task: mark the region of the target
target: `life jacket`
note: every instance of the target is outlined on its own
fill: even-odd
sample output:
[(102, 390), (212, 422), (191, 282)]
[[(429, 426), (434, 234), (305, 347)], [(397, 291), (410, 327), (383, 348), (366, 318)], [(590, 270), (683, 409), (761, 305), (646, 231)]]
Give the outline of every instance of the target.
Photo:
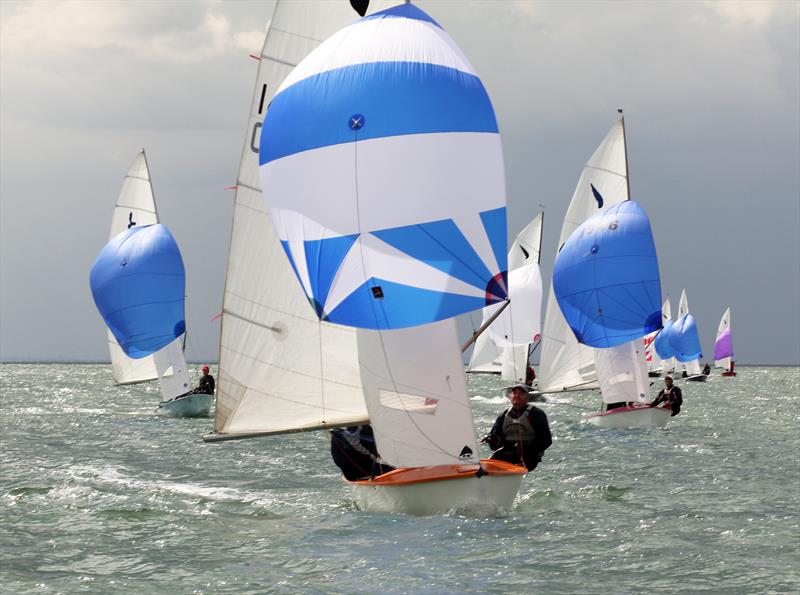
[(531, 442), (535, 440), (536, 434), (530, 419), (530, 413), (533, 406), (529, 404), (518, 418), (513, 418), (510, 413), (513, 409), (509, 409), (505, 414), (502, 428), (504, 437), (507, 442)]

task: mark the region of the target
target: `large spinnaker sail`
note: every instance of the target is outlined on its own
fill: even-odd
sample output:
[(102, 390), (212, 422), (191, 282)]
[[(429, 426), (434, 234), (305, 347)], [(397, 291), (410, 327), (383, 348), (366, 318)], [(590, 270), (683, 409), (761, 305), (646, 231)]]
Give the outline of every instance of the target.
[(358, 339), (363, 388), (369, 414), (381, 456), (395, 467), (414, 467), (453, 464), (467, 461), (477, 462), (478, 450), (470, 404), (467, 391), (455, 321), (451, 319), (413, 328), (385, 331), (358, 330)]
[[(129, 228), (130, 224), (143, 225), (155, 224), (159, 222), (149, 170), (144, 149), (136, 157), (124, 179), (112, 217), (109, 240)], [(114, 381), (118, 384), (130, 384), (151, 380), (159, 377), (153, 357), (134, 359), (127, 356), (114, 337), (113, 333), (109, 330), (107, 336)]]
[(715, 366), (729, 370), (731, 369), (731, 359), (733, 355), (733, 351), (731, 329), (731, 313), (730, 308), (727, 308), (720, 321), (715, 342), (715, 353), (714, 358), (715, 362)]
[(683, 314), (674, 324), (669, 330), (668, 336), (670, 345), (674, 352), (677, 360), (687, 365), (687, 372), (691, 374), (699, 373), (699, 365), (696, 373), (689, 365), (697, 362), (702, 353), (697, 329), (694, 317), (690, 314)]
[(433, 19), (412, 4), (403, 4), (358, 20), (330, 37), (295, 68), (273, 98), (262, 129), (260, 155), (263, 195), (276, 229), (301, 286), (320, 319), (362, 328), (379, 329), (403, 328), (445, 319), (503, 300), (507, 294), (505, 278), (507, 267), (505, 197), (502, 149), (494, 111), (483, 84), (453, 40)]
[(346, 2), (324, 2), (314, 3), (278, 1), (275, 7), (261, 54), (237, 180), (230, 245), (223, 302), (219, 372), (215, 413), (214, 430), (218, 438), (258, 435), (362, 423), (368, 419), (362, 394), (356, 351), (355, 329), (320, 322), (298, 284), (266, 210), (261, 193), (258, 158), (260, 131), (267, 108), (281, 83), (301, 60), (337, 29), (352, 21), (355, 15)]
[[(623, 121), (616, 122), (584, 167), (564, 219), (559, 240), (559, 249), (579, 226), (588, 218), (603, 209), (628, 199), (627, 168)], [(578, 343), (559, 307), (551, 284), (546, 307), (539, 375), (539, 387), (542, 392), (556, 392), (599, 388), (595, 367), (593, 350)]]
[(597, 348), (614, 347), (645, 336), (661, 328), (661, 291), (659, 269), (653, 236), (648, 217), (642, 208), (634, 201), (626, 201), (610, 207), (586, 220), (566, 241), (556, 259), (553, 272), (553, 286), (561, 311), (578, 341), (582, 344)]

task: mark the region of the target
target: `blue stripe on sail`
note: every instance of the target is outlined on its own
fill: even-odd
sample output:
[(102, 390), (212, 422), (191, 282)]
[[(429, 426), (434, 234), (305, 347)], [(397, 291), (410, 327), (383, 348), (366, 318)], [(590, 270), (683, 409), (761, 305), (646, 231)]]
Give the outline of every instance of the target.
[(493, 275), (491, 273), (452, 219), (431, 222), (375, 231), (372, 234), (400, 251), (474, 287), (485, 290)]
[[(404, 285), (381, 279), (371, 278), (352, 293), (326, 316), (322, 319), (330, 322), (362, 328), (378, 329), (382, 330), (415, 326), (445, 319), (485, 306), (485, 302), (483, 298), (446, 293)], [(375, 298), (374, 288), (379, 287), (383, 297)]]
[(361, 21), (379, 18), (394, 17), (407, 18), (426, 22), (430, 23), (439, 28), (443, 29), (435, 20), (426, 13), (414, 5), (404, 3), (397, 6), (381, 11), (369, 15), (360, 20)]
[(342, 236), (310, 241), (304, 241), (305, 256), (315, 308), (318, 316), (322, 316), (323, 306), (327, 298), (333, 280), (343, 260), (349, 251), (359, 234)]
[[(427, 63), (407, 62), (376, 62), (349, 66), (320, 73), (297, 82), (274, 97), (262, 125), (259, 160), (261, 165), (303, 151), (350, 142), (401, 135), (454, 132), (498, 132), (494, 111), (485, 89), (478, 77), (455, 69)], [(350, 118), (357, 114), (363, 116), (360, 127), (351, 129)]]
[(481, 220), (492, 247), (493, 252), (500, 271), (507, 271), (507, 254), (506, 250), (507, 236), (506, 207), (501, 207), (496, 209), (485, 211), (480, 213)]

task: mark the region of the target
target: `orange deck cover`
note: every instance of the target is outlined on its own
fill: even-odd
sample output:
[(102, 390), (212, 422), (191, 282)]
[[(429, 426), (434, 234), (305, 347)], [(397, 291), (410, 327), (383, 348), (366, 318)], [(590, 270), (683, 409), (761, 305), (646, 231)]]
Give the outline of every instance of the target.
[[(362, 485), (387, 486), (393, 486), (435, 481), (457, 479), (475, 475), (479, 468), (477, 464), (465, 465), (444, 465), (414, 468), (399, 468), (368, 480), (359, 480), (351, 483)], [(488, 459), (481, 459), (481, 466), (488, 475), (513, 475), (528, 473), (526, 468), (511, 464), (503, 461)]]

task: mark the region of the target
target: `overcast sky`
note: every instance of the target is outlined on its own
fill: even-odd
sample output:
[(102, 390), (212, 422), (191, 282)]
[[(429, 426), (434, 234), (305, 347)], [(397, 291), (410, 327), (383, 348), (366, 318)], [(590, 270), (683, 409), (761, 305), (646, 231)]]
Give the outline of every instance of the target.
[[(798, 363), (800, 359), (800, 63), (800, 2), (518, 2), (510, 1), (419, 1), (419, 5), (448, 30), (481, 75), (493, 101), (503, 138), (507, 177), (510, 236), (515, 235), (545, 205), (543, 275), (549, 280), (560, 224), (583, 165), (610, 127), (620, 106), (626, 110), (632, 197), (645, 207), (654, 225), (664, 290), (675, 302), (685, 286), (706, 353), (712, 355), (715, 330), (725, 308), (731, 305), (736, 359), (742, 363)], [(237, 2), (145, 1), (130, 2), (0, 2), (0, 357), (4, 360), (107, 360), (104, 326), (87, 288), (89, 269), (107, 238), (111, 214), (123, 177), (139, 149), (146, 147), (161, 219), (176, 235), (187, 267), (189, 359), (216, 360), (222, 288), (234, 195), (223, 189), (235, 181), (256, 69), (248, 54), (259, 51), (272, 4), (266, 1)]]

